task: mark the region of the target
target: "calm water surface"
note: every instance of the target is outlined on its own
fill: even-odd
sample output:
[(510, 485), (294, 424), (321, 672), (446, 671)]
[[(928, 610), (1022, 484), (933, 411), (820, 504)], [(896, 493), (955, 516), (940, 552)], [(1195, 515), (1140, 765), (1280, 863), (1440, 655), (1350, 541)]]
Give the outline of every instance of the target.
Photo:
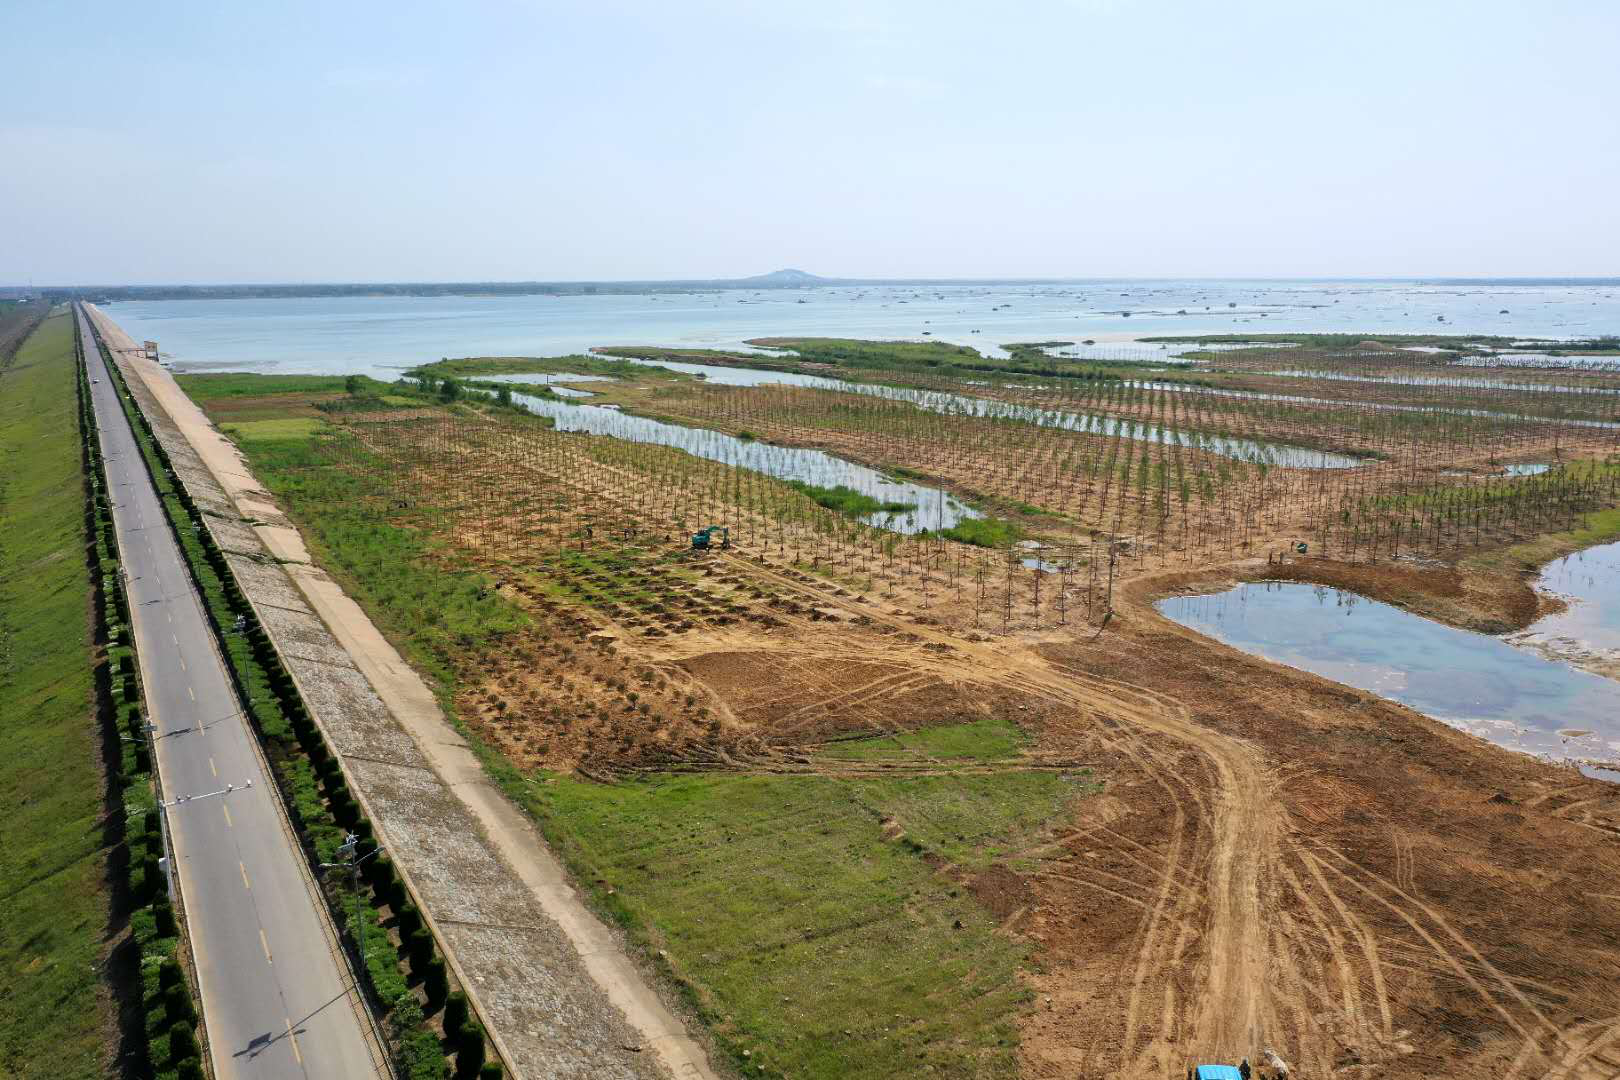
[[(947, 392), (872, 383), (860, 383), (794, 372), (665, 361), (632, 360), (641, 365), (662, 367), (697, 375), (716, 385), (739, 386), (787, 385), (871, 396), (907, 403), (939, 414), (1019, 421), (1045, 427), (1123, 437), (1136, 441), (1163, 442), (1198, 448), (1240, 460), (1302, 468), (1353, 468), (1363, 462), (1347, 455), (1252, 440), (1194, 433), (1103, 415), (1045, 408)], [(1165, 384), (1176, 391), (1184, 388)]]
[(824, 487), (845, 486), (886, 502), (912, 503), (912, 510), (878, 513), (862, 518), (869, 524), (905, 534), (951, 527), (963, 519), (980, 516), (976, 511), (939, 489), (893, 480), (873, 470), (816, 450), (778, 446), (738, 438), (715, 431), (661, 422), (603, 407), (547, 399), (515, 392), (512, 399), (536, 414), (553, 418), (557, 430), (673, 447), (702, 458), (753, 470), (785, 480), (796, 480)]
[[(1555, 758), (1620, 762), (1620, 684), (1494, 637), (1462, 631), (1341, 590), (1296, 583), (1246, 583), (1220, 594), (1171, 597), (1155, 605), (1167, 617), (1244, 651), (1370, 691), (1506, 747)], [(1593, 774), (1620, 780), (1620, 772), (1587, 768)]]
[(626, 344), (734, 348), (758, 336), (826, 336), (949, 341), (997, 354), (1001, 343), (1038, 340), (1113, 341), (1158, 334), (1312, 331), (1339, 332), (1479, 333), (1566, 338), (1614, 333), (1620, 326), (1620, 287), (1605, 285), (1504, 286), (1380, 282), (1144, 281), (1136, 280), (1017, 285), (862, 286), (685, 294), (497, 297), (403, 297), (119, 302), (104, 310), (135, 338), (157, 340), (166, 356), (192, 370), (242, 370), (290, 373), (361, 373), (389, 379), (405, 368), (447, 357), (483, 355), (563, 356), (601, 345)]
[(1585, 550), (1550, 563), (1542, 569), (1537, 584), (1539, 590), (1567, 600), (1566, 610), (1541, 618), (1524, 632), (1513, 636), (1512, 640), (1579, 663), (1602, 665), (1620, 675), (1620, 542)]

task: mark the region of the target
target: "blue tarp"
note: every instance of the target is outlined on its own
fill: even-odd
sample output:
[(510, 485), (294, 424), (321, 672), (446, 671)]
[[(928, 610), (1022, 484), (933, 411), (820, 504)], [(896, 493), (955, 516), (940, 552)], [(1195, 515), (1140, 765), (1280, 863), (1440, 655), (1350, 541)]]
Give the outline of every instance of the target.
[(1229, 1065), (1201, 1065), (1196, 1068), (1195, 1073), (1196, 1080), (1241, 1080), (1241, 1074), (1237, 1068)]

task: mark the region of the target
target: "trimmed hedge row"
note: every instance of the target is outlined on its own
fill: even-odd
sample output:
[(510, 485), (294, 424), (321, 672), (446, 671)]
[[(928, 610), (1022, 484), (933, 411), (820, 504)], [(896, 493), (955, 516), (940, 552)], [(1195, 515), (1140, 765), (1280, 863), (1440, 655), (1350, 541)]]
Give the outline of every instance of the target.
[(137, 906), (130, 915), (131, 939), (137, 952), (140, 983), (133, 1045), (129, 1074), (161, 1080), (201, 1080), (204, 1074), (196, 1030), (199, 1016), (195, 996), (179, 961), (179, 926), (159, 860), (164, 856), (161, 814), (141, 700), (138, 659), (131, 645), (129, 614), (108, 489), (86, 371), (81, 360), (77, 381), (85, 497), (86, 558), (91, 565), (97, 640), (104, 642), (108, 661), (104, 679), (97, 679), (101, 705), (115, 717), (121, 740), (118, 765), (107, 780), (129, 811), (123, 831), (127, 853), (122, 887)]
[[(448, 1075), (446, 1052), (456, 1054), (455, 1076), (490, 1079), (503, 1075), (499, 1063), (488, 1061), (485, 1031), (465, 1015), (454, 1025), (446, 1014), (443, 1045), (425, 1018), (446, 1005), (451, 995), (448, 968), (409, 893), (347, 784), (339, 762), (310, 713), (189, 492), (176, 477), (167, 454), (131, 398), (121, 372), (109, 365), (168, 514), (211, 618), (221, 650), (227, 657), (246, 715), (258, 731), (295, 828), (312, 864), (337, 862), (346, 833), (355, 833), (362, 870), (361, 910), (357, 919), (348, 873), (334, 871), (325, 891), (333, 914), (351, 946), (364, 934), (366, 965), (362, 981), (383, 1012), (397, 1067), (406, 1080), (441, 1080)], [(396, 947), (384, 923), (384, 909), (393, 915), (400, 943)], [(411, 986), (414, 981), (422, 988), (427, 1010)]]

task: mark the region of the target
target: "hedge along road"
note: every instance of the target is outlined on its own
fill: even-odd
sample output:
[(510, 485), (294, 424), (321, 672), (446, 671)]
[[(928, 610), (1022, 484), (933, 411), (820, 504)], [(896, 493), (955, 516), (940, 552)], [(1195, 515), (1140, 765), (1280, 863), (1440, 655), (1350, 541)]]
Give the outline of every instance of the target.
[(209, 625), (84, 310), (76, 307), (128, 594), (134, 641), (138, 653), (175, 856), (175, 877), (183, 899), (215, 1077), (221, 1080), (297, 1077), (338, 1080), (386, 1075), (382, 1050), (377, 1046), (300, 851), (286, 826)]

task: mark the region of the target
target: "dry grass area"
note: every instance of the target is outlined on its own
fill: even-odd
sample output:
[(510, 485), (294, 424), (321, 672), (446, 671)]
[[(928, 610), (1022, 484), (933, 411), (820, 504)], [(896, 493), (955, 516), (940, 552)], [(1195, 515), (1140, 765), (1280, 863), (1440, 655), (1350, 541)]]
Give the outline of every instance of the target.
[[(478, 403), (335, 412), (268, 398), (231, 404), (238, 420), (320, 419), (316, 429), (244, 428), (241, 440), (255, 469), (385, 629), (444, 684), (462, 721), (511, 764), (510, 789), (537, 816), (583, 882), (679, 987), (745, 1075), (1180, 1076), (1189, 1061), (1280, 1058), (1303, 1076), (1614, 1077), (1620, 1053), (1620, 790), (1571, 771), (1500, 750), (1362, 692), (1245, 657), (1159, 617), (1151, 601), (1185, 586), (1278, 575), (1347, 587), (1465, 626), (1522, 626), (1538, 602), (1518, 577), (1458, 561), (1460, 555), (1569, 525), (1589, 506), (1564, 490), (1481, 478), (1493, 448), (1445, 464), (1481, 467), (1440, 494), (1438, 462), (1358, 469), (1341, 493), (1368, 512), (1356, 559), (1269, 560), (1347, 505), (1308, 471), (1227, 467), (1228, 490), (1166, 526), (1152, 494), (1177, 491), (1150, 463), (1141, 486), (1132, 456), (1121, 502), (1102, 500), (1117, 461), (1054, 498), (1045, 477), (1070, 475), (1059, 436), (1036, 438), (1019, 468), (993, 461), (1019, 435), (963, 427), (943, 443), (923, 424), (877, 448), (874, 434), (769, 419), (765, 405), (728, 421), (774, 439), (828, 445), (851, 457), (951, 480), (955, 490), (1052, 510), (1019, 519), (1065, 560), (1063, 573), (936, 537), (901, 538), (854, 523), (770, 478), (665, 449), (568, 434)], [(711, 521), (731, 527), (729, 550), (693, 553), (686, 534)], [(698, 415), (716, 389), (679, 387), (658, 404)], [(1220, 475), (1212, 454), (1187, 449), (1162, 459)], [(1062, 432), (1075, 454), (1110, 453), (1105, 437)], [(1530, 455), (1551, 447), (1527, 436), (1513, 445)]]

